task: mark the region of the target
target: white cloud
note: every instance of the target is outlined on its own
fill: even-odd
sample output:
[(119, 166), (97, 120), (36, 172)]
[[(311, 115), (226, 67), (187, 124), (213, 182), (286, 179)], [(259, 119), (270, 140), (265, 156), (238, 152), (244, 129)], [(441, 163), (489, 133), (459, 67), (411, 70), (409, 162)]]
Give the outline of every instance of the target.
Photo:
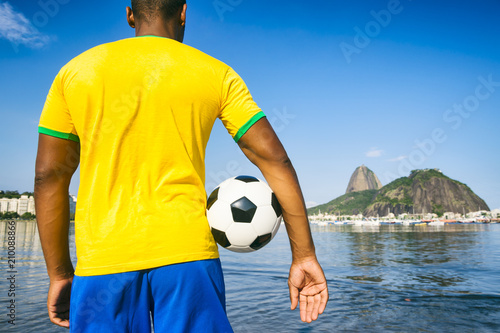
[(314, 207), (318, 205), (318, 203), (313, 201), (310, 201), (306, 202), (306, 208), (309, 208)]
[(407, 158), (408, 158), (408, 156), (402, 155), (395, 158), (387, 160), (389, 161), (392, 162), (398, 162), (403, 160)]
[(383, 154), (383, 150), (381, 150), (375, 147), (374, 147), (370, 149), (371, 150), (365, 153), (366, 157), (370, 157), (374, 158), (379, 157)]
[(49, 37), (39, 32), (33, 24), (20, 12), (16, 12), (8, 2), (0, 3), (0, 38), (6, 39), (16, 45), (21, 44), (33, 48), (38, 48), (42, 47), (48, 43), (50, 39)]

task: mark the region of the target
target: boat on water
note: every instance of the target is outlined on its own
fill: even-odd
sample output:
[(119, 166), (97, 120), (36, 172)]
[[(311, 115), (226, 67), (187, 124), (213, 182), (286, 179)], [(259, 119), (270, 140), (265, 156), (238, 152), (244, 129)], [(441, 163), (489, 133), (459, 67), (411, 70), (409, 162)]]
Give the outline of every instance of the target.
[(435, 226), (442, 226), (446, 224), (444, 222), (439, 220), (434, 220), (436, 221), (432, 221), (428, 223), (428, 225)]
[[(368, 226), (374, 226), (379, 225), (382, 223), (378, 220), (372, 219), (374, 220), (367, 220), (355, 221), (354, 220), (355, 224), (363, 225)], [(360, 223), (355, 223), (357, 222), (359, 222)]]
[(350, 224), (361, 226), (367, 226), (380, 225), (380, 222), (377, 220), (352, 220)]
[(388, 220), (380, 221), (381, 226), (382, 225), (389, 225), (398, 224), (402, 224), (403, 221), (402, 220), (394, 219), (390, 219), (392, 220)]
[(426, 226), (429, 224), (425, 222), (422, 222), (413, 224), (415, 226)]
[(445, 224), (458, 224), (461, 222), (456, 221), (458, 220), (450, 219), (443, 219), (445, 220), (440, 220)]
[(413, 225), (422, 223), (426, 223), (424, 221), (420, 220), (411, 219), (409, 220), (404, 220), (400, 222), (404, 225)]

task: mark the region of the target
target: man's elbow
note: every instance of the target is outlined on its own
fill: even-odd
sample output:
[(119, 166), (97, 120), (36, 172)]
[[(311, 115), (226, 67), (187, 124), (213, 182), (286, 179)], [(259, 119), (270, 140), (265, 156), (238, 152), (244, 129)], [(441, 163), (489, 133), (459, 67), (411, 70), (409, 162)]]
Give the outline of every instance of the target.
[(39, 189), (47, 185), (55, 184), (59, 184), (63, 185), (65, 184), (69, 184), (72, 175), (69, 175), (56, 169), (36, 168), (35, 171), (35, 176), (34, 181), (35, 193)]
[(275, 156), (275, 162), (288, 167), (289, 166), (293, 165), (292, 164), (290, 159), (286, 153), (284, 153)]
[(54, 173), (44, 169), (36, 169), (35, 172), (34, 184), (35, 190), (50, 182), (53, 177), (54, 177)]

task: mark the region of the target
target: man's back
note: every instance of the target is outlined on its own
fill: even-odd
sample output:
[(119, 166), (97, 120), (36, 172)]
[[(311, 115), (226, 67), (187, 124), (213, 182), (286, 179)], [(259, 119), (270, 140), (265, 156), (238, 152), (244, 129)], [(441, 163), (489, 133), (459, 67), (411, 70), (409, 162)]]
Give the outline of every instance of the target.
[[(288, 282), (292, 311), (300, 304), (300, 318), (310, 323), (324, 311), (328, 298), (327, 282), (316, 257), (304, 201), (295, 171), (286, 152), (271, 126), (252, 99), (244, 83), (230, 68), (199, 52), (173, 41), (183, 42), (187, 6), (185, 0), (132, 0), (132, 7), (126, 7), (128, 24), (141, 37), (104, 45), (83, 54), (63, 68), (52, 86), (40, 121), (38, 153), (35, 169), (35, 197), (38, 227), (50, 282), (47, 303), (49, 317), (54, 324), (83, 332), (109, 331), (148, 332), (151, 317), (156, 330), (180, 332), (232, 332), (225, 310), (225, 292), (220, 259), (203, 260), (217, 257), (217, 250), (206, 221), (203, 160), (206, 143), (215, 118), (220, 118), (243, 152), (261, 171), (281, 204), (292, 251), (292, 260)], [(77, 207), (76, 238), (78, 265), (75, 273), (69, 251), (69, 215), (68, 188), (77, 165), (81, 163), (81, 180)], [(103, 302), (96, 315), (95, 296)]]
[(78, 263), (76, 274), (84, 276), (143, 269), (180, 262), (218, 258), (217, 248), (210, 233), (205, 214), (206, 196), (204, 185), (204, 167), (205, 149), (215, 119), (221, 118), (230, 134), (237, 140), (239, 130), (249, 122), (255, 122), (263, 116), (240, 78), (226, 65), (192, 48), (171, 39), (147, 36), (127, 39), (99, 46), (76, 57), (61, 70), (52, 87), (40, 123), (40, 132), (48, 134), (68, 134), (70, 139), (79, 140), (81, 147), (81, 179), (78, 198), (76, 221), (76, 236)]

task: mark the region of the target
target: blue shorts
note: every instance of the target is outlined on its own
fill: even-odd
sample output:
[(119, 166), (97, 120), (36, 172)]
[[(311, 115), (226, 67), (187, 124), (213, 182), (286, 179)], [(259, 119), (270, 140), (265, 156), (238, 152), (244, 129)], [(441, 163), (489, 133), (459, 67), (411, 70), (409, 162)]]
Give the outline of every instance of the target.
[(225, 289), (220, 260), (214, 259), (177, 264), (133, 272), (96, 276), (74, 277), (71, 291), (70, 312), (70, 333), (129, 332), (139, 333), (151, 331), (152, 323), (156, 333), (169, 332), (232, 332), (225, 310)]

